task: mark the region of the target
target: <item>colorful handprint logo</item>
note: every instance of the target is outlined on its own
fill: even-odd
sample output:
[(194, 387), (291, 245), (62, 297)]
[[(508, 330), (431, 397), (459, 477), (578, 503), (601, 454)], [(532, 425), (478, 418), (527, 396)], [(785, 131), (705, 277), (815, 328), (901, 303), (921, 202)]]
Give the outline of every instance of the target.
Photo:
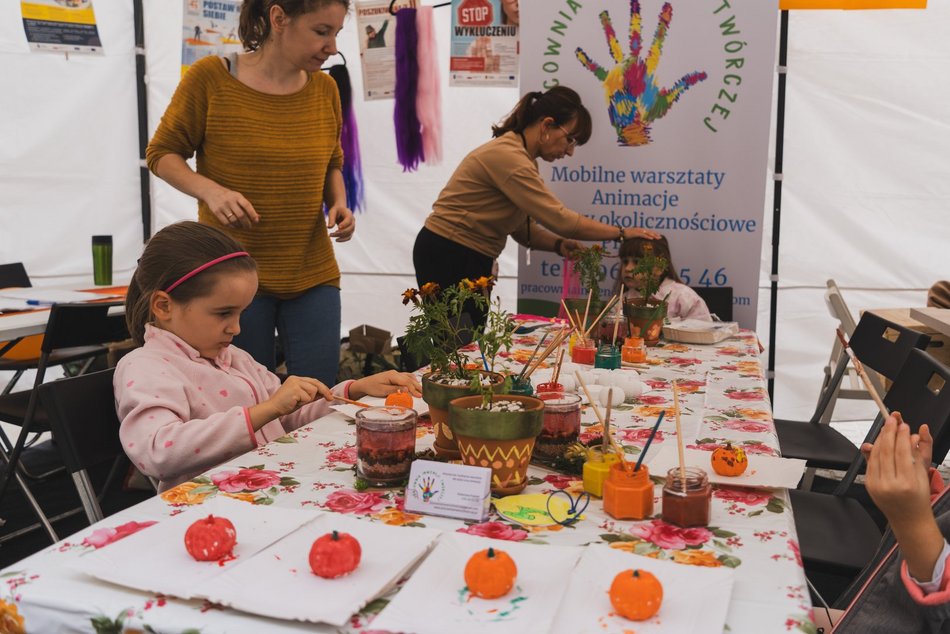
[(611, 55), (616, 65), (608, 71), (590, 58), (582, 48), (578, 47), (575, 52), (578, 60), (602, 82), (608, 107), (609, 118), (617, 133), (619, 146), (641, 146), (651, 143), (650, 130), (652, 123), (664, 117), (683, 93), (689, 88), (707, 78), (706, 72), (696, 71), (685, 75), (670, 88), (664, 89), (658, 86), (656, 80), (656, 70), (660, 60), (663, 45), (669, 30), (672, 17), (672, 6), (667, 1), (661, 9), (653, 43), (644, 61), (640, 59), (641, 45), (641, 20), (639, 0), (630, 0), (630, 54), (625, 58), (607, 10), (599, 14), (602, 26)]
[(431, 477), (425, 477), (420, 481), (419, 486), (423, 502), (428, 503), (432, 497), (434, 497), (439, 491), (438, 489), (434, 489), (435, 483), (435, 478)]

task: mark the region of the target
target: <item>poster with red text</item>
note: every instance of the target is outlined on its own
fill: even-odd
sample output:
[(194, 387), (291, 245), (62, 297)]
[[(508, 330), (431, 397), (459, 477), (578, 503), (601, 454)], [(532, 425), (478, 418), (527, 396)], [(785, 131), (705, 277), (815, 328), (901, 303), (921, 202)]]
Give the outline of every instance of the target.
[(452, 0), (452, 28), (450, 70), (450, 86), (478, 85), (485, 86), (517, 86), (519, 71), (519, 26), (520, 20), (518, 0)]

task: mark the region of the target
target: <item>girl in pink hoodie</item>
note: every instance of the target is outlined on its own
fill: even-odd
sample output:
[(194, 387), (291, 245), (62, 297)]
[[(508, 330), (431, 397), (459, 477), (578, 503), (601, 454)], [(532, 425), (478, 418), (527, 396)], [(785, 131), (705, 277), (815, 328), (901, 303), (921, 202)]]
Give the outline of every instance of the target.
[(232, 238), (215, 228), (194, 222), (180, 222), (160, 230), (147, 244), (130, 285), (126, 301), (126, 318), (130, 334), (140, 347), (122, 358), (117, 367), (114, 382), (121, 439), (127, 455), (144, 474), (158, 478), (162, 491), (311, 422), (330, 412), (328, 402), (339, 396), (358, 399), (365, 395), (383, 396), (402, 388), (419, 397), (421, 387), (412, 375), (390, 371), (339, 384), (331, 390), (317, 379), (292, 376), (283, 381), (230, 342), (240, 331), (240, 315), (255, 296), (258, 282), (256, 263)]

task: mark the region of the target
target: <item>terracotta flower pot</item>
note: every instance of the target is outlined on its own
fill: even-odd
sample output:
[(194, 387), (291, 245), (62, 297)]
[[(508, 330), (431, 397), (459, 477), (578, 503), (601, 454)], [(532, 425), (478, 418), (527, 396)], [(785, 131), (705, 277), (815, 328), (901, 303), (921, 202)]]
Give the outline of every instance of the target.
[[(439, 457), (449, 460), (458, 460), (459, 452), (454, 434), (448, 425), (448, 411), (449, 403), (454, 399), (471, 395), (475, 393), (468, 385), (462, 386), (447, 385), (433, 381), (431, 377), (436, 373), (430, 372), (422, 376), (422, 388), (423, 400), (429, 405), (429, 415), (434, 427), (436, 439), (432, 448)], [(481, 374), (492, 374), (493, 391), (498, 392), (503, 389), (504, 377), (497, 373), (489, 373), (482, 371)]]
[(492, 470), (491, 491), (499, 496), (521, 492), (527, 484), (527, 469), (532, 456), (535, 440), (543, 425), (543, 402), (536, 398), (511, 394), (495, 396), (495, 401), (512, 401), (521, 402), (525, 409), (521, 411), (490, 411), (479, 409), (482, 399), (480, 395), (462, 397), (451, 401), (449, 408), (449, 423), (456, 437), (463, 464), (488, 467)]
[(666, 304), (659, 308), (659, 302), (648, 301), (645, 306), (641, 298), (624, 304), (624, 312), (629, 324), (630, 336), (643, 338), (646, 346), (656, 346), (659, 340), (666, 315)]

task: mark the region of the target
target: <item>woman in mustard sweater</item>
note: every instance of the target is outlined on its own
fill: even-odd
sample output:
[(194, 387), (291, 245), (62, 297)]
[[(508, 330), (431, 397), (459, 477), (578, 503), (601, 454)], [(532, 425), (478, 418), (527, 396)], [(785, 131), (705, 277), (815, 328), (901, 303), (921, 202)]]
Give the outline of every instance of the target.
[[(328, 58), (337, 52), (336, 41), (349, 7), (349, 0), (246, 0), (241, 11), (239, 33), (246, 52), (225, 58), (211, 56), (198, 60), (185, 74), (146, 152), (149, 169), (179, 190), (198, 199), (198, 222), (221, 228), (241, 243), (259, 264), (260, 292), (241, 318), (241, 332), (233, 341), (273, 372), (275, 365), (275, 328), (279, 334), (290, 374), (312, 377), (328, 384), (335, 384), (339, 360), (340, 310), (340, 276), (331, 241), (348, 241), (356, 228), (353, 214), (346, 206), (340, 139), (342, 116), (338, 91), (333, 80), (319, 70)], [(185, 161), (196, 153), (196, 172)]]

